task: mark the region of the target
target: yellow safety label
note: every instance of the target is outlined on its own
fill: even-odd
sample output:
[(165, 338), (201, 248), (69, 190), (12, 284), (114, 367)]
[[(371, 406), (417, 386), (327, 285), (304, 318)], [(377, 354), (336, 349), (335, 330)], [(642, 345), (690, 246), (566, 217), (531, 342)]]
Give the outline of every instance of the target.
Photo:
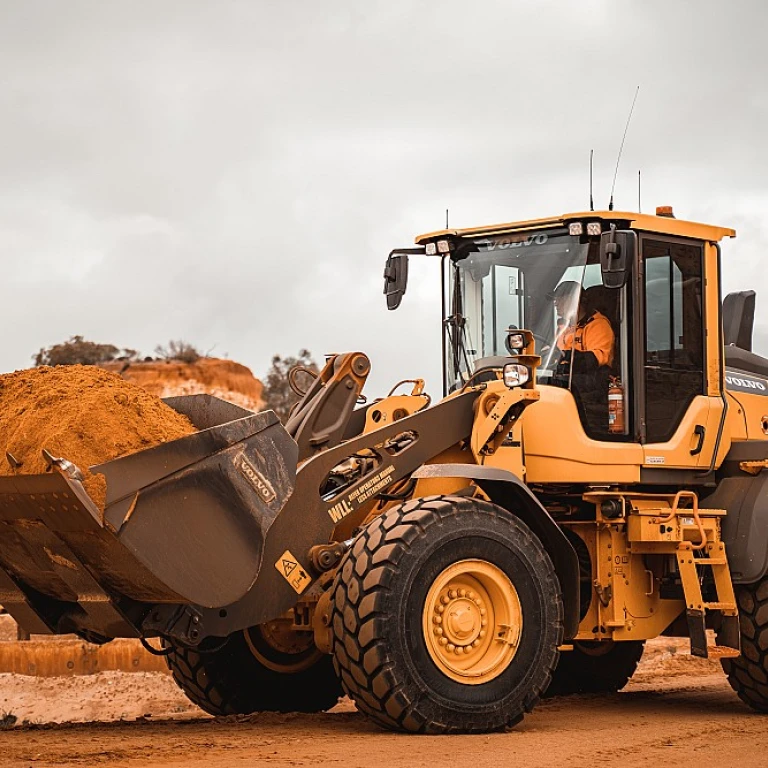
[(278, 571), (299, 595), (308, 587), (312, 579), (298, 560), (289, 550), (286, 550), (276, 562), (275, 566)]

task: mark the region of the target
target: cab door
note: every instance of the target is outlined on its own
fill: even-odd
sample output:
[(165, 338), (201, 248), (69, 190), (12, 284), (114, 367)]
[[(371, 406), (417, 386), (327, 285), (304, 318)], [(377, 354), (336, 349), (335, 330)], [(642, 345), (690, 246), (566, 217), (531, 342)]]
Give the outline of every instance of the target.
[[(690, 468), (709, 467), (722, 429), (724, 403), (722, 398), (719, 374), (720, 367), (718, 297), (716, 258), (712, 270), (710, 248), (701, 242), (648, 235), (641, 239), (640, 289), (644, 296), (641, 304), (643, 336), (641, 348), (643, 380), (640, 387), (643, 394), (641, 439), (644, 444), (644, 463), (646, 467)], [(714, 327), (707, 333), (708, 310)]]

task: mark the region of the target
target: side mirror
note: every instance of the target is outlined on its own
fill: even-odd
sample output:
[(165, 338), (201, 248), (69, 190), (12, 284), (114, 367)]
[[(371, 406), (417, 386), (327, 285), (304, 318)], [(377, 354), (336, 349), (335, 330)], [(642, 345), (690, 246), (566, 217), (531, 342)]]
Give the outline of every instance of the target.
[(602, 234), (600, 244), (600, 260), (603, 286), (609, 288), (621, 288), (626, 284), (631, 266), (634, 261), (637, 250), (637, 234), (631, 230), (617, 230), (613, 228), (611, 230)]
[(386, 297), (388, 310), (394, 310), (398, 308), (406, 291), (408, 276), (408, 254), (403, 252), (392, 251), (387, 260), (384, 272), (384, 293)]

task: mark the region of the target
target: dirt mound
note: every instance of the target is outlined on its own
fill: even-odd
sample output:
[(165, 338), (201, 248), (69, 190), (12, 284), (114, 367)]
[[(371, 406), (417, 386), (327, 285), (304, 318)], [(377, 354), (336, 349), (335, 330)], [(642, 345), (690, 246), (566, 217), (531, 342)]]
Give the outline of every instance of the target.
[[(84, 486), (99, 507), (103, 509), (107, 482), (101, 475), (90, 475), (87, 467), (193, 433), (195, 429), (189, 421), (143, 389), (113, 373), (91, 366), (60, 366), (30, 369), (0, 376), (0, 474), (34, 474), (47, 470), (41, 449), (75, 463), (85, 474)], [(23, 465), (14, 471), (5, 458), (6, 450)]]
[(173, 361), (158, 361), (134, 363), (108, 363), (103, 368), (120, 374), (125, 380), (134, 382), (153, 394), (162, 397), (203, 393), (211, 394), (248, 409), (256, 411), (262, 407), (262, 384), (246, 366), (232, 361), (213, 358), (202, 358), (194, 363), (184, 363)]

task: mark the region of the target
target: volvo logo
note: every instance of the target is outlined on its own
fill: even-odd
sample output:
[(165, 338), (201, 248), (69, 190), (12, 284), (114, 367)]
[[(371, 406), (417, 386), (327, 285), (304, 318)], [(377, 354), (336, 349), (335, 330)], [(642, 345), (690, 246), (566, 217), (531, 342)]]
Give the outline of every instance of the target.
[(768, 383), (764, 380), (749, 376), (743, 373), (728, 371), (725, 378), (726, 384), (729, 389), (757, 394), (768, 395)]
[(275, 491), (267, 480), (241, 452), (235, 459), (235, 464), (238, 470), (246, 477), (265, 503), (271, 503), (276, 497)]

